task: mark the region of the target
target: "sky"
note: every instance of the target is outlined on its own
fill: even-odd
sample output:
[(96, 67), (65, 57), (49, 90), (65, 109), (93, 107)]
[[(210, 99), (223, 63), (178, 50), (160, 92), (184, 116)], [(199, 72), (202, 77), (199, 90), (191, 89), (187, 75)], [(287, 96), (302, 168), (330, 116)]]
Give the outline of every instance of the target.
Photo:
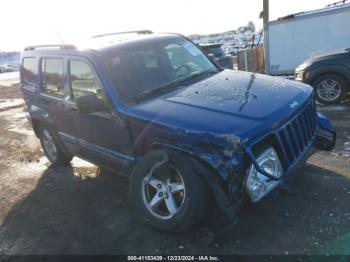
[[(0, 50), (4, 51), (15, 50), (22, 50), (25, 46), (37, 44), (68, 43), (78, 43), (93, 35), (103, 33), (147, 29), (157, 32), (174, 32), (186, 35), (216, 33), (236, 29), (240, 26), (246, 25), (248, 21), (253, 21), (258, 29), (262, 27), (262, 20), (258, 18), (263, 5), (263, 0), (217, 0), (213, 1), (195, 0), (85, 0), (2, 0), (0, 11), (1, 22), (0, 37)], [(336, 0), (270, 0), (270, 20), (293, 13), (321, 8)]]

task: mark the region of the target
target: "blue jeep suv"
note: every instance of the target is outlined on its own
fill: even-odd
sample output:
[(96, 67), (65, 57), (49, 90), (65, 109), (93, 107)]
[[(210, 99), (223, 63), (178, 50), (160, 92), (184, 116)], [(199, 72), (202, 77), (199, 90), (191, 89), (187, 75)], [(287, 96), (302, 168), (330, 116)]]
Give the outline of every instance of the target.
[(176, 34), (154, 34), (148, 30), (95, 36), (85, 47), (78, 48), (71, 45), (34, 46), (25, 48), (21, 60), (21, 87), (34, 131), (40, 140), (46, 156), (55, 165), (64, 165), (69, 163), (73, 156), (78, 156), (102, 167), (130, 177), (130, 200), (133, 210), (142, 221), (160, 229), (174, 232), (188, 229), (201, 221), (208, 211), (210, 198), (227, 218), (237, 222), (239, 207), (248, 201), (257, 202), (288, 179), (316, 148), (329, 150), (334, 147), (335, 133), (329, 120), (316, 112), (313, 89), (308, 85), (259, 74), (220, 69), (193, 43), (183, 36)]

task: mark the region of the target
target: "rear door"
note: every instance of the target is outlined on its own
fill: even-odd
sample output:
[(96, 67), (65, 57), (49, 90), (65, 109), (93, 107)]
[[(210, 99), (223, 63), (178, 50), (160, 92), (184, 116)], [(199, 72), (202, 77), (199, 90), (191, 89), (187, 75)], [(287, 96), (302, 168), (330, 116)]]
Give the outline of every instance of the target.
[(134, 161), (133, 153), (129, 133), (126, 122), (121, 119), (106, 95), (104, 88), (92, 64), (86, 59), (78, 57), (72, 57), (67, 61), (69, 85), (71, 92), (70, 100), (65, 103), (71, 103), (71, 107), (74, 107), (76, 98), (87, 93), (95, 93), (99, 99), (103, 100), (107, 107), (105, 111), (90, 113), (79, 113), (76, 111), (72, 112), (73, 121), (81, 149), (84, 157), (100, 165), (114, 169), (125, 173), (129, 172)]

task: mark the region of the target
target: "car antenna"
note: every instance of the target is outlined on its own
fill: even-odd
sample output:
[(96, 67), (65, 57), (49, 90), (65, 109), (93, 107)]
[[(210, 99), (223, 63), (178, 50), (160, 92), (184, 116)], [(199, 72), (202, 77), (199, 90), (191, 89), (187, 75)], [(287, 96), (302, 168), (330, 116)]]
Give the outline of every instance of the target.
[(56, 33), (59, 39), (62, 43), (63, 44), (65, 44), (65, 42), (62, 37), (58, 31), (56, 31)]

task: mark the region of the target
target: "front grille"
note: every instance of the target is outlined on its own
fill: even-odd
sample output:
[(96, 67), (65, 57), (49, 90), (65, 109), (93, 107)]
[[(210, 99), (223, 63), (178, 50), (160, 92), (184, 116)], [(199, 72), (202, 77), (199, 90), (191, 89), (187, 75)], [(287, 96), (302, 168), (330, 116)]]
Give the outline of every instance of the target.
[(291, 120), (281, 127), (279, 131), (276, 134), (277, 139), (280, 150), (280, 155), (282, 155), (284, 166), (286, 170), (296, 162), (305, 152), (309, 147), (313, 140), (315, 136), (317, 126), (316, 121), (316, 110), (315, 105), (313, 101), (312, 101)]

